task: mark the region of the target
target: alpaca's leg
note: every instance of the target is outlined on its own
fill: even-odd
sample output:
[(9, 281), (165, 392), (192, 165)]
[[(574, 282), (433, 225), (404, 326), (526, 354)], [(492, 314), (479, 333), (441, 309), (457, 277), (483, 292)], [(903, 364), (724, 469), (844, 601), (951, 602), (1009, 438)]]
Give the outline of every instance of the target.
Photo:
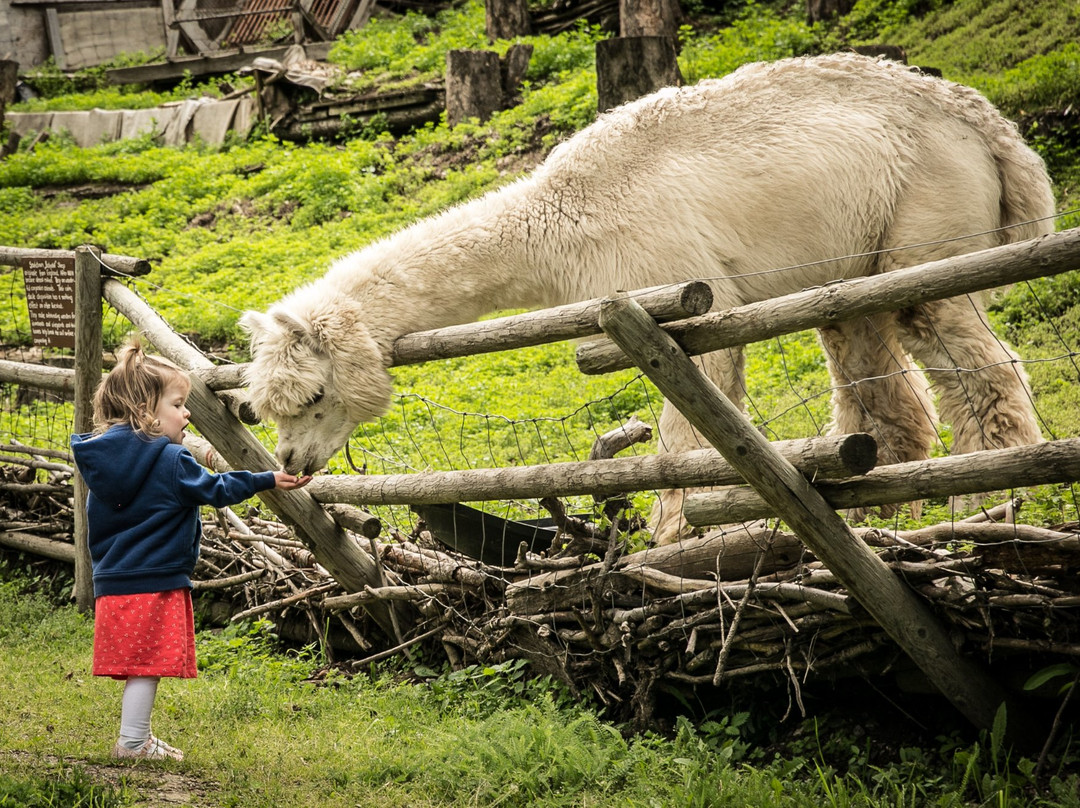
[(906, 349), (921, 362), (934, 385), (943, 421), (952, 425), (953, 437), (952, 452), (956, 454), (1036, 443), (1042, 439), (1026, 374), (1015, 353), (994, 334), (976, 297), (970, 296), (933, 302), (899, 313), (900, 338)]
[(926, 381), (899, 342), (894, 315), (887, 313), (833, 325), (819, 330), (833, 384), (833, 419), (830, 429), (831, 434), (870, 433), (878, 440), (878, 463), (888, 464), (926, 458), (936, 435), (936, 417)]
[[(741, 409), (745, 399), (744, 358), (742, 349), (727, 349), (692, 358), (693, 360), (729, 400), (733, 402)], [(661, 492), (650, 518), (654, 540), (660, 544), (670, 544), (691, 533), (682, 516), (682, 502), (687, 490), (675, 489)], [(665, 401), (659, 424), (659, 452), (683, 452), (711, 446), (672, 404)]]
[[(895, 316), (889, 312), (820, 329), (820, 334), (833, 384), (833, 420), (829, 428), (832, 434), (869, 433), (878, 441), (878, 463), (882, 465), (925, 459), (936, 436), (936, 417), (926, 379), (914, 365), (898, 340)], [(857, 508), (850, 511), (848, 516), (857, 521), (865, 517), (869, 509)], [(913, 502), (908, 505), (914, 517), (921, 513), (921, 503)], [(898, 506), (888, 505), (881, 508), (882, 516), (895, 513)]]

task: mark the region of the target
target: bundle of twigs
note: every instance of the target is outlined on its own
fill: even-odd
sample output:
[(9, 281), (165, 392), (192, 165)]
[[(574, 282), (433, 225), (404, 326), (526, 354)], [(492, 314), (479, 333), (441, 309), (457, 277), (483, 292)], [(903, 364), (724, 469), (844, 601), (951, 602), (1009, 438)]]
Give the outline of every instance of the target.
[(0, 544), (56, 560), (74, 562), (74, 553), (71, 544), (72, 523), (71, 482), (74, 472), (72, 455), (64, 451), (32, 447), (16, 442), (0, 444)]

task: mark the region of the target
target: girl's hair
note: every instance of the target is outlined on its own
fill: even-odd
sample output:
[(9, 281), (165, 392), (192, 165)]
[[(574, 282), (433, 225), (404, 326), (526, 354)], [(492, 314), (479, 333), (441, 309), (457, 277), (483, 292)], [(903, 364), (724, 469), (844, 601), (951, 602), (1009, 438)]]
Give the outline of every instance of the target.
[(117, 352), (117, 363), (101, 382), (93, 398), (94, 432), (102, 432), (115, 424), (127, 424), (133, 429), (155, 437), (160, 435), (160, 426), (154, 414), (167, 386), (178, 381), (186, 386), (190, 383), (184, 371), (165, 358), (145, 353), (140, 338), (134, 336)]

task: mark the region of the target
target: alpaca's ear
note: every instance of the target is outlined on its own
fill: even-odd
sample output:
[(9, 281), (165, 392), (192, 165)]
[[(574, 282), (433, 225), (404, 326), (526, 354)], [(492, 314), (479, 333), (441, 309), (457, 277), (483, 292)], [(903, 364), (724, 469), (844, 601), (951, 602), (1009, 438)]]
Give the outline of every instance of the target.
[(256, 311), (249, 310), (242, 315), (238, 322), (239, 326), (246, 332), (253, 337), (266, 331), (268, 327), (268, 318)]
[(293, 334), (299, 341), (310, 336), (310, 329), (301, 321), (291, 314), (283, 310), (279, 309), (273, 311), (270, 316), (274, 323), (284, 332)]

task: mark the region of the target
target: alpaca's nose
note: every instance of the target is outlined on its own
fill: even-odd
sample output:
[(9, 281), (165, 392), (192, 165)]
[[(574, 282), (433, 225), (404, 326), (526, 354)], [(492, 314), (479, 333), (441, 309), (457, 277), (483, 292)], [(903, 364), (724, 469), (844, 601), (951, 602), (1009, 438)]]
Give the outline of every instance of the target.
[(293, 451), (289, 450), (280, 450), (275, 453), (283, 469), (287, 471), (293, 457)]

